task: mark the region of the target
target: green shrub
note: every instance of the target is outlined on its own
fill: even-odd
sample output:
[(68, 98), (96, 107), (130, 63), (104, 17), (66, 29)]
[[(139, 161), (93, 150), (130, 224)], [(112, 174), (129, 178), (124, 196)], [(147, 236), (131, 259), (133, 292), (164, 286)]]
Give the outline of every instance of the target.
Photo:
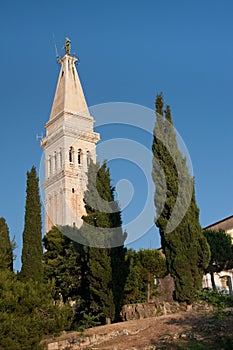
[(209, 305), (210, 304), (219, 309), (221, 309), (229, 307), (233, 307), (233, 296), (225, 293), (221, 291), (217, 291), (211, 290), (207, 289), (209, 290), (202, 290), (199, 294), (199, 299), (202, 300), (206, 301)]

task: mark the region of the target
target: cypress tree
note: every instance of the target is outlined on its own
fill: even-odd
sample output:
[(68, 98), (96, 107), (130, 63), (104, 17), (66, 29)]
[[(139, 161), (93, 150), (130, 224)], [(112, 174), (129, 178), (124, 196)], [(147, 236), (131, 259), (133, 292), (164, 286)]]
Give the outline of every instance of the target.
[[(157, 217), (155, 222), (159, 229), (161, 237), (161, 242), (166, 258), (168, 271), (174, 279), (175, 285), (174, 298), (179, 301), (185, 301), (190, 304), (196, 299), (198, 291), (201, 287), (203, 272), (208, 263), (210, 255), (208, 244), (202, 232), (199, 220), (199, 210), (196, 203), (194, 188), (194, 182), (189, 173), (186, 161), (179, 149), (172, 121), (170, 107), (166, 105), (165, 114), (164, 109), (163, 95), (159, 94), (156, 99), (156, 119), (152, 149), (154, 155), (152, 175), (156, 186), (155, 197), (155, 202)], [(187, 208), (185, 214), (183, 208)]]
[(126, 254), (126, 260), (129, 266), (129, 272), (126, 281), (124, 291), (124, 304), (143, 303), (146, 301), (146, 287), (147, 285), (144, 276), (143, 270), (138, 252), (135, 251), (131, 249), (129, 249)]
[(30, 172), (27, 172), (27, 181), (26, 196), (25, 215), (24, 224), (23, 239), (22, 262), (21, 278), (26, 279), (31, 279), (39, 281), (43, 279), (42, 251), (42, 229), (41, 210), (41, 206), (39, 192), (39, 185), (38, 187), (39, 180), (36, 173), (36, 168), (33, 166)]
[(88, 298), (88, 303), (87, 307), (93, 315), (100, 315), (100, 320), (109, 319), (113, 320), (118, 317), (123, 300), (124, 285), (126, 277), (125, 260), (125, 249), (123, 246), (127, 234), (123, 234), (121, 226), (121, 214), (118, 204), (114, 199), (114, 189), (111, 185), (110, 173), (105, 161), (102, 166), (91, 162), (89, 166), (88, 175), (88, 185), (84, 197), (85, 206), (87, 214), (83, 217), (84, 223), (81, 229), (82, 235), (88, 238), (89, 246), (85, 248), (87, 253), (87, 268), (86, 283), (83, 279), (87, 287), (85, 293)]
[(44, 237), (43, 240), (45, 251), (43, 256), (44, 264), (44, 270), (45, 278), (50, 281), (54, 281), (54, 293), (53, 297), (57, 300), (62, 296), (64, 303), (70, 298), (73, 300), (78, 300), (79, 298), (82, 275), (81, 270), (82, 256), (83, 246), (73, 241), (62, 233), (57, 227), (53, 227)]
[(9, 268), (12, 272), (13, 270), (13, 256), (12, 245), (10, 239), (8, 226), (5, 219), (2, 216), (0, 219), (0, 268)]
[(124, 248), (124, 242), (126, 238), (127, 234), (122, 232), (122, 225), (121, 212), (117, 201), (114, 200), (114, 193), (115, 189), (111, 185), (111, 180), (109, 168), (108, 169), (105, 161), (99, 169), (97, 175), (97, 181), (96, 185), (99, 196), (106, 202), (106, 208), (102, 208), (107, 211), (104, 216), (108, 215), (108, 227), (111, 228), (110, 235), (111, 235), (109, 239), (112, 246), (110, 250), (111, 265), (112, 271), (112, 286), (113, 296), (115, 308), (115, 320), (118, 320), (121, 309), (123, 305), (124, 293), (124, 288), (126, 281), (127, 276), (129, 272), (129, 267), (127, 263), (125, 258), (126, 252), (126, 248)]

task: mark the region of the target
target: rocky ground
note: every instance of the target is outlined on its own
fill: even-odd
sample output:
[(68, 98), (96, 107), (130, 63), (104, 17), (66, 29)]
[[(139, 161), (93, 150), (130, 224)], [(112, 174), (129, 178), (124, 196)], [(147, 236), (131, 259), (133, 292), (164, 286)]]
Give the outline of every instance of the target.
[(141, 349), (148, 350), (157, 349), (155, 350), (164, 349), (170, 350), (181, 349), (197, 349), (202, 350), (206, 349), (221, 350), (233, 349), (233, 310), (227, 310), (223, 312), (216, 312), (207, 314), (202, 312), (183, 312), (167, 316), (163, 316), (159, 317), (121, 323), (114, 325), (99, 327), (88, 331), (91, 332), (109, 332), (111, 327), (112, 334), (112, 338), (90, 348), (98, 350), (132, 350)]
[[(51, 349), (67, 349), (71, 350), (75, 349), (102, 350), (164, 350), (224, 350), (233, 349), (233, 309), (226, 309), (228, 310), (210, 312), (193, 310), (187, 311), (181, 311), (174, 314), (124, 322), (92, 328), (88, 330), (78, 338), (77, 333), (69, 334), (65, 334), (59, 337), (61, 341), (66, 339), (66, 345), (55, 347), (51, 345)], [(92, 341), (88, 344), (88, 339)]]

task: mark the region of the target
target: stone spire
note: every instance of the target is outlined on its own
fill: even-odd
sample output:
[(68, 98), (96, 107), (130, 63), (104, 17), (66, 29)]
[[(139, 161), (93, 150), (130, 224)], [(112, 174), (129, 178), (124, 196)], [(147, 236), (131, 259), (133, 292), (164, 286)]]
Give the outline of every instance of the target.
[(55, 95), (51, 111), (50, 117), (50, 121), (58, 117), (63, 113), (79, 114), (86, 117), (90, 116), (85, 98), (78, 74), (76, 68), (75, 63), (78, 59), (70, 55), (70, 41), (67, 37), (65, 47), (65, 54), (60, 60), (61, 67), (56, 89)]

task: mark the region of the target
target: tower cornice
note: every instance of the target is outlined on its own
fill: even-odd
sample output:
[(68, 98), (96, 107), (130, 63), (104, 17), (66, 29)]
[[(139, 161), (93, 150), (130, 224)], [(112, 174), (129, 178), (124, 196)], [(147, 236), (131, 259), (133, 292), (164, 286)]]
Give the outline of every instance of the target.
[(88, 113), (85, 111), (78, 113), (75, 114), (71, 112), (67, 111), (62, 111), (51, 120), (50, 120), (46, 123), (45, 128), (46, 128), (53, 124), (61, 118), (64, 120), (72, 117), (73, 118), (79, 118), (88, 120), (94, 122), (94, 118)]
[(100, 139), (100, 134), (92, 131), (90, 132), (82, 131), (69, 127), (66, 126), (59, 130), (54, 134), (53, 135), (44, 137), (41, 141), (41, 147), (44, 148), (57, 141), (61, 138), (65, 136), (68, 136), (75, 137), (77, 141), (78, 139), (94, 143), (97, 143)]

